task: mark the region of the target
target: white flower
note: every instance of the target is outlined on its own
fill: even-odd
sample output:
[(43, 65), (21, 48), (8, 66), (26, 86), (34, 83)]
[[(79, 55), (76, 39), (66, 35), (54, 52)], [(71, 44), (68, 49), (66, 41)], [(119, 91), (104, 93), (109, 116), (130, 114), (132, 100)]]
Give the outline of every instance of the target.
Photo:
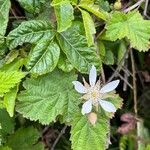
[(115, 80), (105, 85), (101, 88), (100, 85), (100, 81), (97, 81), (97, 84), (96, 81), (97, 75), (95, 66), (92, 66), (91, 70), (90, 71), (89, 78), (90, 86), (84, 79), (84, 85), (78, 81), (73, 81), (72, 83), (74, 84), (75, 88), (76, 91), (85, 95), (82, 96), (83, 99), (87, 100), (82, 106), (82, 113), (83, 115), (91, 112), (92, 108), (92, 104), (93, 105), (97, 107), (98, 107), (99, 104), (105, 111), (110, 112), (115, 112), (116, 110), (115, 106), (112, 103), (105, 100), (106, 96), (107, 93), (113, 91), (118, 85), (120, 81), (119, 80)]

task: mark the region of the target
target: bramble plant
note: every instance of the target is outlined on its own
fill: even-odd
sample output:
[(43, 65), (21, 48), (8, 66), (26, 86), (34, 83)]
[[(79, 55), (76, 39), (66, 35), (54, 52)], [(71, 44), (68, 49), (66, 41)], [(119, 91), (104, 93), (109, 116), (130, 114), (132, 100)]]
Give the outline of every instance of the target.
[[(136, 68), (146, 69), (141, 65), (135, 65), (134, 55), (138, 55), (137, 62), (144, 62), (143, 53), (148, 52), (150, 45), (150, 22), (148, 19), (148, 5), (147, 1), (143, 4), (144, 0), (137, 2), (120, 1), (98, 0), (0, 0), (0, 93), (0, 150), (42, 150), (46, 149), (75, 150), (101, 150), (110, 149), (131, 150), (136, 148), (139, 150), (149, 150), (150, 145), (147, 141), (141, 142), (147, 136), (149, 138), (148, 131), (144, 124), (144, 118), (141, 117), (137, 102)], [(121, 114), (128, 111), (134, 113), (126, 119), (128, 123), (118, 129), (123, 133), (117, 144), (112, 140), (116, 138), (110, 138), (116, 135), (116, 130), (120, 124), (112, 123), (114, 119), (118, 118)], [(128, 85), (128, 98), (123, 101), (123, 91), (127, 91)], [(60, 133), (57, 132), (62, 126), (63, 123), (64, 127)], [(127, 105), (123, 106), (123, 102), (126, 104), (126, 101), (130, 101)], [(130, 55), (131, 61), (127, 61)], [(143, 11), (145, 18), (141, 15)], [(130, 79), (134, 80), (132, 84)], [(132, 92), (133, 94), (133, 103), (132, 100)], [(123, 69), (123, 73), (119, 72)], [(142, 140), (137, 141), (138, 138)]]

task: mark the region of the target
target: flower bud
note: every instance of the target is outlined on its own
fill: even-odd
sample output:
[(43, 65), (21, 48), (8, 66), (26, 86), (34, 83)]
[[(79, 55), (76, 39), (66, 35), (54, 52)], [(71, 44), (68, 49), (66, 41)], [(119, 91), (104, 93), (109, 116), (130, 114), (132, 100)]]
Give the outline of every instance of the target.
[(116, 1), (114, 4), (114, 9), (116, 10), (120, 10), (122, 7), (122, 5), (120, 1)]
[(97, 114), (93, 112), (92, 112), (88, 114), (88, 119), (92, 125), (95, 125), (97, 120)]

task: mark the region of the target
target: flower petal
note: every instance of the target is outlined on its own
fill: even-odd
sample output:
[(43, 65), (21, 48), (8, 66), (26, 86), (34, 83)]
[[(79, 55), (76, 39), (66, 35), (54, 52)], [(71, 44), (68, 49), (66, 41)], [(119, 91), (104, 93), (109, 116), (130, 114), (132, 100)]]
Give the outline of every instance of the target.
[(82, 113), (83, 115), (91, 112), (92, 108), (92, 100), (89, 100), (85, 102), (82, 106)]
[(99, 100), (99, 103), (104, 110), (108, 112), (116, 112), (116, 107), (110, 102), (103, 100)]
[(105, 86), (100, 89), (100, 93), (106, 93), (114, 90), (118, 85), (120, 81), (121, 80), (115, 80), (111, 82), (105, 85), (103, 85)]
[(97, 74), (95, 66), (93, 65), (90, 71), (89, 77), (89, 81), (91, 86), (94, 86), (96, 82)]
[(87, 93), (87, 89), (83, 86), (83, 84), (78, 81), (73, 81), (72, 83), (74, 84), (75, 88), (76, 91), (80, 93)]

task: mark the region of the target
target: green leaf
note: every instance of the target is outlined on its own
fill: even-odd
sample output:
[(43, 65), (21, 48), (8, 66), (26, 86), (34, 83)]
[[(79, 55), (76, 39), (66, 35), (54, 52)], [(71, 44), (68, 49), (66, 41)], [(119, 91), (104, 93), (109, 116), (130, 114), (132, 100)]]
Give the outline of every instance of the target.
[(10, 32), (7, 38), (7, 42), (9, 46), (10, 49), (12, 49), (18, 46), (18, 45), (22, 45), (24, 43), (28, 43), (26, 42), (33, 43), (37, 42), (42, 39), (43, 40), (52, 39), (54, 37), (54, 33), (55, 34), (51, 25), (48, 21), (44, 21), (36, 20), (38, 21), (33, 20), (31, 21), (26, 21), (21, 23), (17, 28)]
[(4, 137), (8, 134), (12, 134), (14, 130), (14, 122), (13, 118), (10, 118), (10, 117), (5, 109), (0, 109), (0, 127), (1, 125), (0, 131), (0, 135), (2, 135), (2, 138), (6, 138)]
[(31, 73), (40, 74), (44, 74), (48, 72), (50, 72), (55, 68), (57, 64), (59, 59), (60, 51), (59, 47), (55, 42), (48, 40), (47, 41), (43, 40), (45, 41), (40, 41), (31, 51), (28, 57), (28, 58), (26, 66), (28, 70), (30, 70)]
[(83, 73), (87, 73), (91, 67), (91, 65), (94, 65), (98, 67), (101, 65), (101, 62), (99, 57), (96, 52), (96, 49), (93, 47), (88, 47), (86, 41), (85, 36), (81, 35), (71, 28), (70, 29), (64, 32), (57, 35), (57, 38), (60, 44), (61, 48), (66, 55), (68, 59), (75, 68), (79, 71)]
[(44, 150), (44, 146), (43, 144), (38, 142), (38, 140), (40, 136), (39, 132), (37, 131), (38, 130), (32, 127), (27, 127), (29, 128), (21, 128), (16, 131), (13, 135), (9, 136), (8, 141), (6, 145), (10, 147), (14, 150)]
[(87, 39), (88, 46), (94, 45), (94, 35), (96, 32), (94, 23), (92, 18), (89, 13), (81, 9), (80, 8), (82, 15), (83, 21), (86, 35), (86, 39)]
[(114, 55), (112, 51), (110, 50), (106, 50), (106, 52), (104, 60), (103, 59), (104, 64), (109, 65), (113, 65), (115, 61), (114, 60)]
[(110, 40), (114, 41), (118, 39), (122, 39), (126, 37), (128, 38), (130, 42), (132, 47), (140, 51), (147, 51), (149, 48), (149, 42), (150, 36), (149, 27), (148, 25), (149, 21), (143, 20), (143, 19), (139, 12), (135, 11), (131, 12), (128, 12), (130, 13), (126, 14), (122, 12), (117, 12), (113, 13), (112, 18), (109, 20), (107, 26), (106, 24), (106, 28), (107, 30), (106, 35)]
[(84, 150), (82, 149), (89, 150), (93, 150), (91, 149), (98, 150), (103, 150), (107, 148), (108, 143), (109, 139), (108, 140), (109, 128), (109, 119), (104, 117), (105, 116), (99, 115), (98, 114), (98, 118), (96, 123), (94, 127), (88, 120), (86, 115), (82, 115), (79, 111), (74, 117), (71, 129), (71, 133), (72, 149), (75, 150)]
[(59, 59), (58, 66), (58, 68), (65, 72), (69, 72), (74, 68), (65, 55), (65, 54), (62, 53)]
[(90, 12), (91, 13), (92, 13), (97, 17), (104, 20), (107, 20), (109, 17), (108, 13), (101, 9), (101, 11), (97, 5), (96, 5), (85, 3), (80, 3), (79, 6), (80, 7)]
[(51, 4), (51, 6), (55, 6), (65, 4), (71, 1), (69, 0), (53, 0)]
[(121, 41), (121, 42), (118, 49), (118, 57), (116, 58), (118, 58), (117, 62), (120, 63), (124, 56), (127, 48), (126, 45), (124, 41)]
[(21, 92), (21, 93), (18, 97), (19, 102), (17, 105), (17, 111), (22, 114), (23, 114), (23, 116), (30, 119), (31, 120), (38, 120), (43, 124), (48, 124), (53, 121), (55, 121), (56, 117), (61, 114), (65, 114), (64, 115), (65, 120), (70, 121), (72, 118), (73, 111), (75, 110), (79, 103), (78, 98), (79, 98), (77, 92), (75, 92), (73, 88), (72, 81), (76, 80), (76, 76), (72, 73), (68, 73), (68, 74), (61, 72), (63, 71), (56, 70), (49, 74), (41, 76), (35, 79), (29, 79), (24, 82), (24, 87), (26, 90)]
[(10, 116), (11, 117), (13, 117), (14, 114), (15, 102), (17, 95), (18, 90), (18, 86), (17, 86), (12, 89), (10, 90), (12, 91), (10, 91), (4, 95), (4, 105), (6, 109)]
[(9, 10), (11, 6), (10, 0), (0, 0), (0, 35), (5, 35), (6, 30), (8, 21), (9, 19)]
[(5, 93), (9, 92), (9, 90), (15, 86), (15, 85), (21, 81), (21, 80), (25, 75), (25, 73), (17, 71), (11, 71), (7, 72), (0, 72), (0, 95), (4, 94)]
[(30, 13), (35, 14), (40, 12), (42, 5), (42, 4), (46, 2), (46, 0), (18, 0), (18, 1), (23, 8)]
[(74, 20), (73, 9), (72, 4), (71, 6), (70, 2), (66, 2), (65, 4), (64, 2), (56, 6), (54, 6), (56, 18), (57, 20), (57, 31), (60, 32), (64, 31), (72, 25), (72, 20)]

